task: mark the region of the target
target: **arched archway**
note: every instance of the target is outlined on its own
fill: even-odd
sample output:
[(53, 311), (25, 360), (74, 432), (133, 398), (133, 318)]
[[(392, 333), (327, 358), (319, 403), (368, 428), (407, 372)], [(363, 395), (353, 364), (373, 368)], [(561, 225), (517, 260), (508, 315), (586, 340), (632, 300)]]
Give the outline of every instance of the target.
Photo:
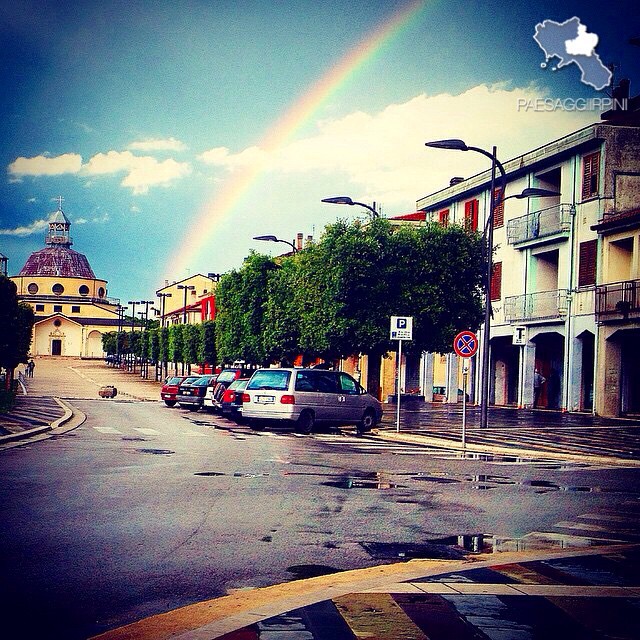
[(93, 358), (102, 358), (104, 354), (102, 343), (102, 332), (94, 330), (88, 334), (86, 344), (85, 353), (86, 357)]
[(535, 346), (535, 367), (545, 379), (538, 401), (538, 408), (558, 409), (562, 408), (562, 393), (564, 378), (564, 366), (565, 338), (559, 332), (550, 332), (540, 333), (531, 339)]

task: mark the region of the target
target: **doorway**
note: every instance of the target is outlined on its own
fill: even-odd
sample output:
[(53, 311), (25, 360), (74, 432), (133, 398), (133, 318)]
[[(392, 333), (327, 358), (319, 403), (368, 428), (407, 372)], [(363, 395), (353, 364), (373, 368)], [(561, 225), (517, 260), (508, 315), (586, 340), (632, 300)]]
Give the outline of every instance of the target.
[(56, 356), (57, 356), (61, 355), (62, 349), (62, 341), (59, 339), (53, 339), (51, 343), (51, 355)]

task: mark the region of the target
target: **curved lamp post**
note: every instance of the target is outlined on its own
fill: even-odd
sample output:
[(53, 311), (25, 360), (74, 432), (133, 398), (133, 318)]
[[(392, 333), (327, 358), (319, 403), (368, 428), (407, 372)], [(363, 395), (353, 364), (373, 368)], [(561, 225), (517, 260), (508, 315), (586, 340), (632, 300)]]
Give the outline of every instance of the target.
[(371, 206), (361, 202), (353, 201), (350, 197), (346, 196), (337, 196), (335, 197), (330, 197), (322, 199), (321, 202), (333, 204), (349, 205), (350, 206), (357, 205), (366, 208), (370, 213), (371, 218), (375, 218), (379, 217), (379, 213)]
[[(477, 147), (468, 145), (460, 139), (447, 139), (438, 141), (426, 142), (425, 146), (432, 148), (462, 151), (474, 151), (483, 155), (491, 160), (490, 210), (484, 233), (486, 257), (485, 290), (485, 307), (483, 327), (483, 337), (481, 353), (481, 380), (480, 395), (481, 413), (480, 428), (486, 428), (488, 424), (489, 386), (489, 375), (490, 353), (489, 349), (492, 311), (491, 302), (491, 282), (493, 266), (492, 259), (494, 223), (494, 214), (497, 207), (508, 198), (524, 199), (534, 197), (540, 197), (559, 196), (559, 192), (536, 188), (526, 188), (519, 194), (505, 197), (506, 179), (506, 173), (504, 167), (497, 157), (497, 146), (492, 146), (492, 153)], [(496, 183), (496, 170), (500, 171), (500, 188), (497, 198), (495, 193)]]
[(291, 242), (277, 238), (275, 235), (263, 235), (261, 236), (256, 236), (252, 238), (255, 240), (273, 242), (279, 242), (284, 243), (288, 245), (292, 248), (292, 252), (295, 253), (298, 251), (297, 247)]

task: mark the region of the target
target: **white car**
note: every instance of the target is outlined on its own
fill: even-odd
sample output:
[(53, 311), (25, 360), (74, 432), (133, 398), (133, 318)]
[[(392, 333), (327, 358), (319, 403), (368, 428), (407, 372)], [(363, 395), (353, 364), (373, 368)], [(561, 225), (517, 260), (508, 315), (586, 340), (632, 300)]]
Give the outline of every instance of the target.
[(316, 423), (333, 424), (355, 424), (360, 433), (371, 430), (382, 418), (382, 404), (366, 391), (357, 381), (346, 373), (318, 369), (270, 368), (255, 370), (244, 392), (242, 414), (252, 428), (258, 430), (264, 428), (269, 421), (292, 424), (298, 432), (310, 433)]

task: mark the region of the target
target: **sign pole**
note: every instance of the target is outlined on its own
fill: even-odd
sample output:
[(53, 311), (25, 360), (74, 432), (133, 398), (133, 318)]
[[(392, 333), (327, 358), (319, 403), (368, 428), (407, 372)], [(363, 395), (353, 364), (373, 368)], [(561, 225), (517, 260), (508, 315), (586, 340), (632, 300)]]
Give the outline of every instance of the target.
[(399, 432), (400, 422), (400, 414), (401, 392), (401, 372), (402, 350), (402, 340), (398, 340), (398, 352), (397, 375), (397, 407), (396, 428), (396, 432)]
[(468, 359), (464, 358), (463, 361), (463, 399), (462, 422), (462, 445), (463, 453), (466, 446), (466, 401), (467, 389), (468, 367)]

